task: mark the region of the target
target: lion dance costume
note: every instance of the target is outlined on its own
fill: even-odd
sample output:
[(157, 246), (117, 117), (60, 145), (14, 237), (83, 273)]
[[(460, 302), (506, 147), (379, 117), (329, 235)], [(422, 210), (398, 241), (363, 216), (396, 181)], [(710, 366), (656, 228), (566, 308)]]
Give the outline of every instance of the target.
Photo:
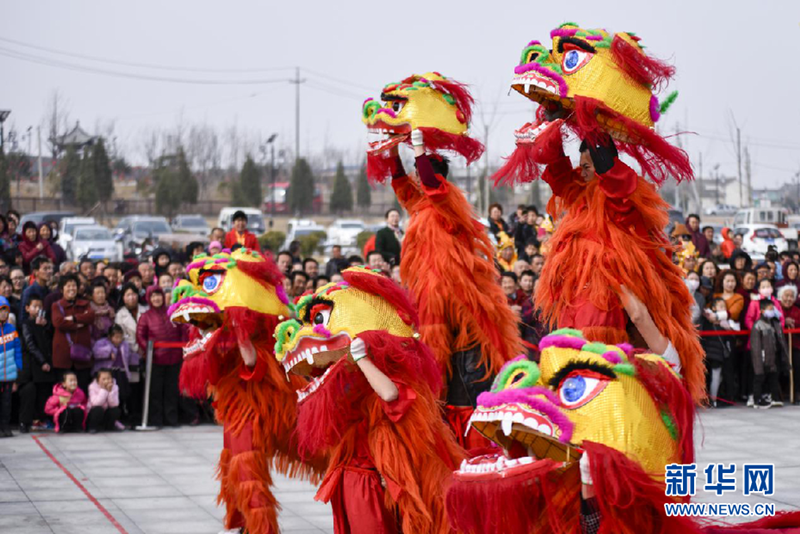
[[(463, 156), (469, 164), (482, 154), (484, 146), (467, 135), (473, 101), (464, 85), (435, 73), (428, 73), (422, 76), (415, 75), (384, 87), (381, 96), (383, 104), (369, 98), (362, 108), (362, 118), (369, 130), (387, 133), (387, 138), (371, 144), (368, 153), (368, 175), (372, 181), (384, 182), (390, 175), (399, 203), (411, 215), (402, 249), (401, 278), (414, 297), (420, 316), (421, 340), (432, 349), (438, 363), (447, 378), (447, 418), (464, 447), (480, 446), (482, 441), (466, 441), (464, 435), (477, 395), (491, 384), (490, 379), (504, 363), (520, 352), (521, 343), (517, 322), (497, 281), (498, 274), (493, 263), (494, 251), (485, 229), (476, 219), (469, 203), (460, 190), (435, 171), (431, 161), (441, 161), (440, 151), (453, 151)], [(410, 141), (413, 130), (421, 131), (428, 154), (415, 158), (421, 185), (406, 175), (399, 157), (392, 157), (390, 151), (400, 143)]]
[[(193, 324), (195, 341), (184, 349), (185, 362), (181, 374), (181, 390), (203, 399), (209, 392), (213, 398), (217, 419), (224, 427), (224, 446), (218, 465), (220, 488), (218, 501), (226, 506), (225, 526), (229, 529), (244, 527), (249, 534), (278, 533), (277, 514), (279, 507), (271, 490), (271, 469), (292, 476), (300, 476), (315, 480), (324, 468), (316, 458), (313, 467), (300, 461), (292, 435), (296, 425), (296, 391), (306, 384), (301, 377), (291, 377), (288, 381), (274, 357), (272, 336), (278, 323), (289, 315), (288, 302), (281, 283), (281, 275), (272, 261), (252, 250), (240, 249), (232, 253), (227, 250), (212, 256), (199, 254), (187, 268), (187, 280), (181, 281), (173, 291), (173, 303), (168, 312), (173, 322)], [(246, 366), (243, 359), (244, 354), (255, 355), (255, 366)]]
[[(746, 525), (731, 527), (715, 526), (705, 519), (666, 516), (664, 503), (686, 501), (686, 497), (666, 497), (665, 465), (694, 462), (693, 433), (694, 403), (682, 380), (664, 359), (654, 354), (635, 354), (629, 344), (610, 345), (586, 340), (578, 330), (562, 329), (544, 338), (540, 345), (542, 351), (539, 365), (521, 356), (505, 365), (490, 390), (481, 395), (471, 421), (474, 427), (509, 453), (485, 455), (463, 461), (447, 496), (448, 512), (456, 530), (469, 534), (546, 533), (682, 534), (800, 532), (800, 512), (781, 514)], [(584, 525), (579, 458), (588, 454), (600, 530)]]
[[(298, 392), (298, 435), (302, 454), (330, 452), (329, 467), (316, 498), (332, 504), (336, 534), (360, 533), (379, 534), (401, 532), (433, 533), (446, 534), (449, 528), (444, 506), (445, 483), (464, 455), (441, 417), (437, 399), (441, 385), (440, 373), (431, 352), (416, 336), (417, 315), (413, 305), (399, 286), (378, 272), (359, 267), (342, 271), (343, 282), (329, 284), (298, 301), (298, 320), (282, 322), (277, 331), (276, 353), (289, 377), (297, 374), (312, 377), (308, 386)], [(399, 395), (388, 403), (377, 395), (351, 357), (351, 346), (357, 339), (365, 344), (369, 360), (396, 385)]]
[[(552, 50), (534, 40), (524, 49), (511, 87), (527, 98), (540, 104), (536, 121), (526, 124), (516, 132), (517, 149), (495, 176), (496, 183), (515, 183), (540, 177), (540, 165), (546, 166), (542, 177), (554, 191), (547, 209), (557, 224), (541, 280), (537, 287), (536, 304), (552, 325), (580, 328), (589, 338), (610, 343), (625, 342), (627, 320), (619, 299), (620, 285), (625, 285), (650, 309), (664, 310), (653, 319), (661, 332), (672, 341), (682, 359), (685, 378), (695, 401), (705, 399), (703, 354), (688, 312), (692, 299), (682, 281), (680, 268), (672, 263), (671, 248), (663, 232), (668, 223), (667, 206), (654, 187), (616, 157), (616, 148), (633, 157), (652, 181), (661, 185), (670, 175), (678, 181), (693, 178), (687, 154), (668, 143), (654, 131), (654, 124), (674, 99), (674, 93), (661, 104), (654, 92), (673, 75), (675, 69), (647, 55), (634, 34), (583, 29), (570, 22), (551, 31)], [(562, 147), (562, 127), (568, 128), (588, 145), (596, 170), (596, 178), (584, 183), (579, 170), (573, 168)]]

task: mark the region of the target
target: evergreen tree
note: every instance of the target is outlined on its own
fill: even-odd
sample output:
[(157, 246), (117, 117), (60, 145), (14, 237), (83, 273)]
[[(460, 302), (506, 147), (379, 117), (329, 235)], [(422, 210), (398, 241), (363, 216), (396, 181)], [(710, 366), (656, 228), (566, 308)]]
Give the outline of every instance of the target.
[(306, 213), (311, 211), (313, 206), (314, 190), (314, 177), (309, 164), (304, 158), (299, 158), (293, 167), (290, 185), (288, 193), (288, 200), (289, 206), (292, 212), (301, 213)]
[(351, 184), (345, 174), (342, 162), (340, 161), (337, 166), (337, 169), (334, 181), (333, 189), (330, 200), (330, 209), (332, 212), (339, 213), (343, 211), (350, 211), (353, 207), (353, 197)]
[(173, 215), (180, 202), (181, 192), (181, 187), (177, 177), (177, 172), (161, 162), (154, 172), (153, 176), (156, 183), (155, 188), (155, 197), (156, 211), (161, 214), (169, 216)]
[(101, 137), (92, 149), (92, 162), (95, 186), (97, 199), (103, 202), (110, 200), (113, 195), (114, 187), (111, 164), (102, 139)]
[(61, 180), (62, 198), (65, 203), (72, 205), (76, 202), (78, 178), (80, 173), (81, 165), (80, 157), (74, 147), (70, 146), (67, 150), (65, 156), (61, 162)]
[(371, 187), (369, 184), (366, 173), (366, 166), (362, 164), (357, 181), (357, 197), (356, 202), (359, 207), (365, 208), (371, 205)]
[(252, 157), (248, 155), (244, 163), (240, 174), (240, 178), (238, 192), (244, 205), (256, 207), (260, 206), (262, 198), (262, 194), (260, 177), (260, 173)]
[(91, 151), (86, 150), (80, 163), (77, 186), (77, 201), (79, 206), (85, 211), (93, 207), (98, 202), (98, 191), (96, 183), (96, 177), (93, 159), (91, 155)]
[(198, 199), (199, 191), (199, 185), (197, 180), (190, 170), (184, 150), (181, 146), (178, 151), (178, 165), (177, 176), (179, 191), (179, 201), (183, 203), (192, 204), (196, 204)]
[(0, 148), (0, 210), (4, 213), (11, 208), (10, 176), (8, 171), (8, 167), (5, 155), (4, 150)]

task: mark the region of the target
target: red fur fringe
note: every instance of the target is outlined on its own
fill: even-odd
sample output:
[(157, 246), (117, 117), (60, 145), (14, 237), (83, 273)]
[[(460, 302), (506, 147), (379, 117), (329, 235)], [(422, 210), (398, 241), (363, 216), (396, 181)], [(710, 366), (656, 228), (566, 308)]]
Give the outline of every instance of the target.
[(611, 51), (617, 63), (623, 70), (627, 74), (640, 84), (652, 87), (654, 91), (662, 84), (674, 76), (675, 72), (674, 66), (647, 55), (641, 50), (622, 39), (618, 34), (612, 39)]
[(786, 534), (800, 534), (800, 511), (793, 511), (791, 512), (777, 512), (775, 516), (769, 517), (765, 517), (753, 522), (727, 526), (710, 526), (703, 529), (703, 534), (767, 534), (770, 532)]
[(377, 295), (386, 300), (393, 307), (397, 309), (398, 313), (405, 323), (416, 327), (420, 321), (416, 310), (413, 305), (407, 292), (400, 286), (387, 277), (349, 271), (343, 271), (342, 275), (345, 281), (355, 288), (371, 294)]
[[(204, 400), (208, 398), (209, 394), (208, 388), (210, 383), (210, 365), (207, 359), (207, 354), (202, 354), (183, 362), (179, 378), (179, 385), (181, 392), (185, 395), (195, 399)], [(191, 330), (196, 330), (193, 326)]]
[(635, 159), (640, 166), (643, 174), (649, 177), (660, 186), (670, 177), (679, 182), (694, 179), (690, 160), (685, 151), (670, 144), (655, 131), (615, 112), (597, 100), (584, 97), (576, 96), (574, 100), (575, 104), (574, 117), (568, 124), (580, 139), (585, 139), (589, 142), (598, 142), (606, 133), (597, 120), (597, 113), (602, 111), (606, 115), (622, 123), (628, 129), (631, 138), (638, 139), (636, 144), (615, 140), (618, 150), (626, 153)]
[(454, 98), (457, 106), (465, 116), (467, 125), (471, 123), (474, 100), (469, 92), (466, 84), (450, 79), (444, 80), (430, 80), (432, 87), (438, 91), (446, 93)]
[(540, 177), (541, 173), (541, 167), (534, 159), (535, 148), (533, 144), (517, 144), (514, 151), (505, 161), (502, 167), (495, 172), (491, 178), (494, 182), (495, 187), (500, 186), (512, 186), (517, 184), (530, 182)]
[(451, 134), (435, 128), (421, 127), (418, 129), (423, 132), (423, 137), (426, 150), (436, 153), (443, 151), (452, 151), (457, 153), (466, 159), (468, 165), (474, 162), (481, 157), (485, 149), (484, 145), (479, 141), (466, 135)]
[[(492, 261), (494, 250), (483, 227), (474, 218), (474, 212), (461, 191), (454, 184), (446, 183), (446, 194), (437, 194), (435, 203), (409, 179), (393, 182), (399, 202), (411, 215), (404, 246), (401, 276), (414, 297), (420, 316), (420, 332), (423, 342), (431, 348), (441, 368), (449, 374), (452, 353), (478, 345), (482, 347), (482, 361), (491, 373), (497, 373), (504, 363), (522, 352), (518, 323), (497, 280), (498, 274)], [(436, 209), (426, 209), (433, 205)]]
[(370, 183), (374, 185), (376, 183), (382, 184), (392, 177), (393, 167), (392, 158), (384, 153), (377, 155), (371, 153), (367, 153), (367, 158), (366, 173)]
[(237, 268), (245, 274), (254, 279), (263, 285), (275, 287), (279, 286), (282, 282), (284, 276), (270, 256), (265, 256), (265, 261), (245, 261), (237, 262)]
[(668, 222), (667, 205), (652, 185), (640, 177), (637, 188), (629, 198), (631, 209), (637, 214), (634, 232), (613, 222), (616, 213), (608, 207), (606, 194), (600, 189), (598, 179), (582, 185), (576, 181), (566, 186), (560, 197), (552, 197), (547, 210), (558, 222), (552, 241), (553, 245), (536, 292), (536, 306), (542, 309), (543, 315), (552, 325), (556, 325), (559, 317), (573, 304), (588, 301), (601, 311), (621, 306), (618, 295), (620, 285), (625, 284), (650, 310), (662, 310), (652, 317), (660, 330), (673, 343), (681, 359), (683, 376), (693, 399), (699, 403), (705, 399), (705, 369), (702, 350), (689, 311), (694, 302), (683, 281), (683, 273), (671, 260), (672, 249), (662, 233)]
[(446, 496), (447, 511), (453, 529), (464, 534), (500, 534), (541, 532), (556, 533), (579, 533), (580, 507), (580, 488), (579, 471), (576, 464), (566, 471), (559, 470), (560, 464), (552, 460), (542, 460), (533, 468), (515, 476), (471, 480), (453, 479)]

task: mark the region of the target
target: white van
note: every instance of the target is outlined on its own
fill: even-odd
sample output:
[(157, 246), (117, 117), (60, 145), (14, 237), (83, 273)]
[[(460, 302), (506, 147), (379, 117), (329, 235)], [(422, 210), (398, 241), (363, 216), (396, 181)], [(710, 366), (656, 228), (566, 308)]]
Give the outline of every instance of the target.
[(232, 221), (234, 213), (238, 211), (242, 211), (247, 215), (248, 221), (248, 230), (258, 236), (262, 234), (267, 230), (262, 212), (258, 208), (246, 207), (225, 207), (220, 212), (218, 219), (218, 226), (222, 228), (227, 232), (232, 228)]
[(788, 209), (781, 207), (774, 207), (758, 207), (741, 209), (736, 213), (733, 223), (733, 227), (737, 228), (749, 225), (757, 225), (762, 224), (771, 225), (775, 225), (787, 242), (790, 250), (796, 249), (798, 245), (798, 228), (800, 225), (794, 224), (789, 224), (789, 218)]

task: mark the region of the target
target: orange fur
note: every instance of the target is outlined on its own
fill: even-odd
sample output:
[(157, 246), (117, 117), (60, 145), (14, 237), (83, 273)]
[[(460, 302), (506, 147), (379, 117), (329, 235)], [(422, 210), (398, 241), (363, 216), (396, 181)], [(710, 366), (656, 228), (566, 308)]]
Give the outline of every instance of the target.
[[(566, 186), (560, 197), (551, 197), (547, 210), (553, 218), (559, 220), (551, 240), (552, 247), (537, 287), (535, 303), (553, 325), (566, 308), (577, 302), (589, 302), (600, 310), (622, 307), (619, 297), (620, 285), (626, 285), (649, 309), (658, 328), (673, 344), (681, 358), (682, 372), (694, 400), (701, 403), (705, 397), (705, 381), (704, 354), (690, 317), (690, 307), (694, 302), (684, 283), (681, 269), (672, 262), (672, 250), (663, 233), (668, 222), (667, 205), (652, 185), (639, 176), (636, 190), (628, 199), (636, 216), (631, 227), (624, 227), (613, 222), (606, 195), (599, 186), (602, 177), (585, 184), (574, 181)], [(604, 332), (617, 342), (621, 333)]]
[(475, 218), (474, 212), (461, 191), (453, 184), (445, 183), (436, 191), (423, 192), (407, 177), (392, 180), (398, 200), (411, 217), (403, 244), (401, 277), (414, 297), (420, 314), (420, 332), (422, 339), (433, 351), (438, 363), (449, 376), (451, 354), (478, 345), (482, 347), (482, 360), (487, 366), (489, 373), (496, 373), (505, 362), (522, 352), (517, 320), (510, 308), (498, 282), (498, 274), (493, 263), (494, 251), (485, 229)]
[[(215, 399), (216, 418), (233, 438), (252, 428), (251, 450), (237, 453), (225, 448), (221, 455), (218, 470), (221, 490), (217, 501), (226, 503), (226, 526), (235, 528), (239, 513), (243, 515), (247, 531), (251, 534), (278, 533), (277, 515), (279, 507), (271, 490), (272, 483), (271, 470), (274, 469), (288, 476), (299, 477), (317, 483), (324, 468), (324, 461), (314, 460), (311, 464), (300, 461), (293, 435), (296, 424), (296, 391), (306, 383), (296, 376), (288, 380), (271, 351), (271, 336), (262, 333), (253, 339), (260, 364), (266, 365), (266, 372), (261, 380), (244, 381), (240, 376), (241, 358), (238, 348), (234, 347), (223, 354), (216, 354), (219, 377), (210, 389)], [(273, 333), (274, 327), (266, 330)]]

